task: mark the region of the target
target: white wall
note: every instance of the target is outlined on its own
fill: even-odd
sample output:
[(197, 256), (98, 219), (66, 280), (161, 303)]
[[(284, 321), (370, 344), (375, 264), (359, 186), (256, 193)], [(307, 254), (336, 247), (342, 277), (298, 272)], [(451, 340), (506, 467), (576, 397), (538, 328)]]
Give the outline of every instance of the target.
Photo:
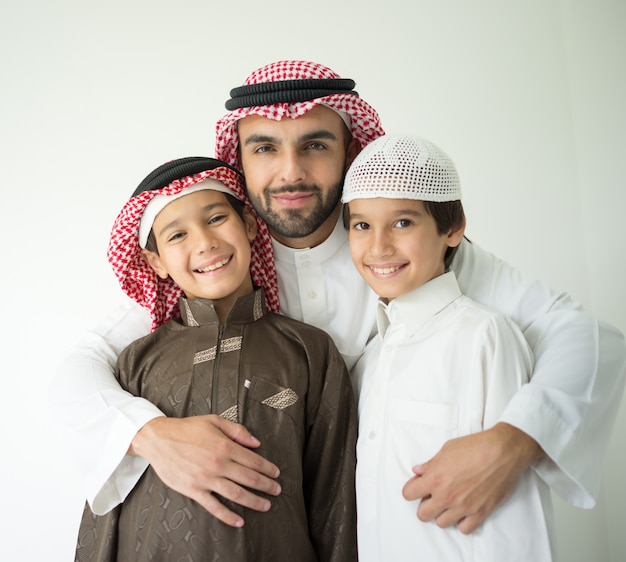
[[(626, 331), (626, 263), (622, 214), (626, 204), (625, 82), (626, 4), (609, 0), (503, 2), (499, 0), (425, 2), (421, 0), (288, 2), (284, 0), (224, 2), (224, 8), (207, 1), (119, 0), (98, 3), (79, 0), (4, 2), (0, 9), (0, 185), (2, 195), (4, 327), (2, 348), (5, 389), (0, 428), (4, 454), (0, 466), (0, 559), (15, 561), (70, 561), (83, 502), (80, 489), (48, 413), (46, 391), (58, 360), (84, 328), (98, 321), (122, 299), (104, 256), (109, 230), (117, 211), (144, 175), (163, 161), (184, 155), (212, 155), (214, 121), (223, 114), (228, 91), (258, 66), (287, 57), (316, 60), (357, 81), (357, 90), (378, 109), (388, 131), (418, 132), (439, 144), (456, 160), (463, 182), (471, 238), (524, 271), (572, 294), (597, 315)], [(580, 511), (557, 504), (562, 560), (615, 562), (626, 558), (626, 537), (622, 528), (626, 516), (625, 457), (626, 414), (622, 410), (607, 460), (602, 498), (594, 511)]]

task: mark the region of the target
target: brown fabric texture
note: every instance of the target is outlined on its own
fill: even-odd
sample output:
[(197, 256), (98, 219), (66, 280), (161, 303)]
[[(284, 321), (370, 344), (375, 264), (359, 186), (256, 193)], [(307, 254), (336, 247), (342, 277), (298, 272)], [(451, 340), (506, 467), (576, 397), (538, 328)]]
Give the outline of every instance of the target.
[(155, 403), (167, 416), (182, 417), (214, 413), (244, 424), (261, 442), (259, 453), (279, 466), (282, 492), (268, 513), (260, 513), (225, 502), (229, 508), (241, 514), (247, 523), (238, 530), (216, 520), (197, 503), (166, 487), (149, 467), (123, 504), (104, 516), (95, 516), (86, 505), (79, 531), (76, 560), (123, 561), (317, 561), (356, 561), (355, 450), (357, 428), (356, 409), (346, 367), (328, 334), (318, 329), (274, 313), (267, 313), (261, 289), (252, 294), (238, 300), (225, 325), (221, 327), (210, 301), (181, 299), (181, 319), (169, 322), (131, 345), (120, 355), (117, 375), (124, 388)]

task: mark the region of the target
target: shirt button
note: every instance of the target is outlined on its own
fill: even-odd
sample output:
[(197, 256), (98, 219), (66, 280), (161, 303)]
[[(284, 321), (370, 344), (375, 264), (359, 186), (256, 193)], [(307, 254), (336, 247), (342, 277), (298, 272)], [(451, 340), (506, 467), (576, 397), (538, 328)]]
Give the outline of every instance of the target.
[(376, 437), (376, 432), (374, 431), (370, 431), (369, 436), (368, 436), (370, 440), (374, 440)]
[(383, 350), (386, 352), (391, 352), (393, 349), (393, 345), (389, 344), (385, 344)]
[(317, 299), (317, 292), (313, 291), (309, 291), (308, 295), (311, 300), (313, 300)]

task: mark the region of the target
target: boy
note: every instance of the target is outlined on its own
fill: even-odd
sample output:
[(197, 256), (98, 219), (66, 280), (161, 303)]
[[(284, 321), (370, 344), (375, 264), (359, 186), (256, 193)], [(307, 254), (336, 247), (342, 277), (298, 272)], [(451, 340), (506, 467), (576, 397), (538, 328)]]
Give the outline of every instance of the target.
[(553, 556), (549, 530), (552, 526), (549, 487), (532, 471), (524, 472), (511, 495), (474, 534), (467, 536), (454, 527), (441, 529), (433, 522), (415, 526), (416, 503), (403, 499), (403, 487), (411, 475), (411, 468), (432, 457), (446, 441), (493, 426), (513, 394), (527, 381), (532, 370), (532, 354), (518, 327), (501, 314), (484, 307), (462, 295), (449, 265), (464, 235), (465, 221), (457, 172), (449, 157), (429, 141), (405, 135), (388, 135), (375, 140), (358, 155), (346, 175), (342, 197), (351, 255), (356, 268), (379, 297), (377, 315), (378, 337), (372, 341), (353, 371), (353, 382), (359, 394), (359, 436), (357, 446), (357, 494), (359, 555), (361, 561), (457, 560), (506, 561), (550, 560)]
[[(151, 466), (119, 507), (104, 516), (95, 516), (86, 505), (79, 533), (76, 560), (285, 560), (356, 560), (354, 480), (356, 429), (356, 410), (345, 364), (329, 336), (316, 328), (267, 311), (263, 289), (254, 287), (250, 267), (253, 242), (257, 236), (257, 222), (252, 210), (242, 202), (242, 177), (235, 169), (218, 160), (197, 157), (176, 160), (159, 167), (142, 182), (117, 218), (109, 247), (109, 258), (125, 292), (151, 312), (154, 332), (128, 346), (120, 355), (115, 375), (125, 389), (152, 402), (170, 417), (216, 415), (242, 424), (260, 440), (259, 452), (279, 466), (282, 492), (272, 503), (270, 513), (246, 512), (246, 525), (238, 528), (225, 525), (192, 500), (166, 486)], [(256, 260), (255, 276), (258, 280), (264, 260)], [(245, 510), (227, 501), (229, 508), (241, 514)], [(172, 304), (179, 300), (179, 319)]]

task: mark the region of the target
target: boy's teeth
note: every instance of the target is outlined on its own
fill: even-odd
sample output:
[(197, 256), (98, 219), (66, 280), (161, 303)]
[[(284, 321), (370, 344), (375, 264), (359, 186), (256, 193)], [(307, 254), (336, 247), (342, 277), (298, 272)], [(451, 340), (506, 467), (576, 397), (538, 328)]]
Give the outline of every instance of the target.
[(371, 269), (377, 274), (389, 274), (394, 272), (401, 268), (397, 267), (399, 266), (381, 268), (375, 267), (372, 266)]
[(198, 270), (198, 271), (202, 272), (213, 271), (222, 267), (229, 261), (229, 258), (226, 258), (222, 260), (206, 267)]

